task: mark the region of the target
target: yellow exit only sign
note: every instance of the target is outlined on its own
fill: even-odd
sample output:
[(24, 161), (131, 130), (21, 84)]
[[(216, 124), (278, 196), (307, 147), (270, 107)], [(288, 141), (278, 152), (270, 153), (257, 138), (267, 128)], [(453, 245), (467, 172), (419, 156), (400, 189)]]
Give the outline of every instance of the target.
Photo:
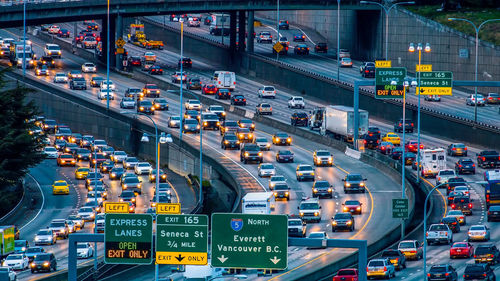
[(391, 61), (375, 61), (375, 66), (378, 68), (388, 68), (392, 67), (392, 65)]

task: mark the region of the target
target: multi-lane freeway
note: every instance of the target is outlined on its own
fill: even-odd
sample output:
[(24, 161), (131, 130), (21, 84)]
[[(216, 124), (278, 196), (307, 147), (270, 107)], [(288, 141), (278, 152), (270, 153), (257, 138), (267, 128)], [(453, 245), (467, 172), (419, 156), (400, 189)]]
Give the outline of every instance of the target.
[[(311, 183), (297, 182), (295, 178), (295, 168), (298, 163), (312, 164), (312, 151), (325, 148), (333, 153), (335, 166), (330, 168), (325, 167), (316, 169), (316, 179), (327, 180), (336, 188), (335, 197), (331, 199), (321, 199), (322, 211), (321, 222), (317, 224), (308, 224), (307, 232), (318, 231), (326, 231), (331, 238), (367, 239), (369, 244), (376, 241), (389, 230), (397, 226), (399, 221), (391, 218), (390, 199), (401, 197), (400, 184), (372, 167), (346, 156), (341, 152), (292, 135), (293, 143), (289, 148), (295, 155), (295, 163), (283, 164), (275, 162), (274, 155), (280, 148), (273, 145), (270, 151), (264, 152), (264, 162), (273, 162), (277, 173), (285, 176), (292, 189), (290, 201), (279, 201), (273, 213), (278, 214), (297, 214), (296, 209), (302, 198), (311, 196)], [(305, 109), (299, 110), (287, 108), (288, 97), (299, 94), (278, 88), (276, 99), (264, 100), (257, 96), (257, 91), (265, 82), (238, 76), (237, 88), (233, 94), (244, 94), (247, 100), (246, 110), (251, 117), (256, 105), (261, 102), (268, 102), (273, 108), (273, 115), (269, 118), (289, 124), (291, 112), (307, 111), (316, 106), (323, 105), (321, 101), (307, 100)], [(347, 250), (309, 250), (289, 247), (289, 270), (270, 277), (261, 277), (261, 279), (286, 280), (292, 276), (307, 273), (323, 263), (332, 261), (351, 252)], [(64, 209), (58, 216), (62, 218), (77, 209), (80, 205), (78, 198), (85, 199), (85, 187), (72, 178), (74, 171), (70, 168), (57, 168), (47, 159), (38, 169), (46, 169), (54, 173), (52, 177), (43, 176), (35, 170), (33, 175), (41, 185), (42, 190), (50, 185), (54, 179), (65, 176), (76, 190), (70, 194), (68, 202), (47, 200), (45, 207), (51, 210)], [(70, 94), (87, 98), (98, 105), (106, 106), (106, 101), (97, 100), (98, 89), (89, 87), (88, 90), (69, 90), (68, 84), (52, 84), (54, 73), (80, 69), (85, 60), (63, 50), (63, 57), (58, 62), (57, 68), (49, 71), (49, 76), (36, 76), (28, 69), (29, 76)], [(269, 190), (268, 179), (257, 177), (257, 165), (245, 165), (239, 163), (239, 151), (220, 151), (220, 136), (218, 132), (203, 131), (203, 149), (214, 151), (232, 162), (258, 182), (261, 190)], [(341, 210), (341, 203), (349, 199), (359, 200), (363, 205), (364, 213), (355, 217), (357, 229), (353, 232), (332, 233), (330, 222), (332, 216)], [(467, 225), (455, 236), (454, 241), (465, 240), (467, 227), (474, 224), (488, 224), (492, 230), (491, 235), (492, 241), (497, 241), (500, 234), (493, 223), (485, 223), (484, 189), (479, 185), (471, 184), (474, 202), (473, 215), (467, 218)], [(127, 88), (141, 88), (144, 84), (111, 71), (110, 79), (116, 84), (115, 99), (109, 102), (111, 109), (120, 113), (119, 103)], [(430, 246), (428, 250), (429, 264), (449, 262), (454, 265), (459, 273), (463, 272), (465, 265), (472, 260), (449, 260), (449, 246)], [(360, 173), (368, 179), (366, 194), (344, 194), (341, 180), (348, 173)], [(221, 70), (209, 62), (201, 61), (192, 53), (193, 68), (186, 71), (188, 78), (199, 77), (204, 85), (212, 80), (213, 70)], [(180, 55), (172, 50), (153, 51), (167, 74), (155, 77), (167, 82), (171, 80), (169, 74), (175, 70)], [(166, 124), (168, 117), (179, 115), (181, 105), (177, 93), (162, 91), (161, 96), (168, 100), (170, 110), (152, 116), (159, 124)], [(313, 69), (322, 69), (332, 75), (335, 63), (328, 65), (324, 57), (313, 56), (305, 60), (291, 56), (286, 58), (287, 62), (306, 64)], [(398, 279), (422, 280), (421, 261), (408, 262), (408, 268), (396, 275)], [(426, 147), (446, 147), (453, 140), (444, 140), (436, 136), (422, 135), (422, 141)], [(444, 98), (442, 102), (456, 108), (455, 112), (470, 114), (470, 110), (464, 109), (463, 99)], [(21, 237), (32, 241), (35, 232), (49, 222), (52, 217), (44, 216), (36, 219), (37, 223), (29, 224), (33, 236)], [(256, 123), (256, 137), (265, 137), (270, 140), (276, 129)], [(392, 125), (382, 120), (371, 119), (370, 124), (379, 127), (383, 133), (392, 131)], [(64, 260), (67, 248), (59, 244), (47, 248), (54, 252), (59, 259)], [(341, 71), (341, 77), (349, 81), (360, 76), (357, 69)], [(36, 53), (42, 53), (45, 42), (35, 37), (30, 37)], [(483, 169), (477, 168), (477, 174), (462, 176), (468, 181), (477, 181), (482, 179)], [(126, 44), (129, 55), (142, 55), (145, 49)], [(5, 38), (21, 36), (18, 30), (1, 30), (0, 35)], [(105, 76), (105, 67), (98, 66), (97, 74), (83, 74), (88, 82), (93, 75)], [(199, 134), (190, 134), (183, 137), (193, 144), (199, 141)], [(111, 185), (112, 194), (111, 201), (116, 200), (119, 193), (119, 187)], [(188, 31), (210, 36), (204, 28), (193, 28)], [(453, 169), (458, 157), (448, 157), (447, 166)], [(270, 47), (256, 44), (258, 52), (270, 52)], [(487, 110), (494, 110), (488, 107), (480, 115), (485, 123), (488, 118)], [(227, 119), (238, 120), (244, 118), (228, 113)], [(471, 154), (484, 150), (479, 147), (469, 147)], [(170, 129), (165, 126), (160, 126), (162, 130), (177, 134), (177, 130)], [(31, 278), (30, 274), (23, 272), (19, 276), (27, 280)], [(422, 240), (423, 234), (419, 233), (410, 238)], [(145, 276), (129, 276), (131, 280), (140, 280)], [(180, 193), (178, 201), (184, 204), (185, 197)], [(254, 272), (249, 272), (249, 278), (258, 279)], [(60, 24), (68, 29), (72, 31), (72, 24)], [(294, 32), (292, 28), (287, 37), (292, 39)], [(408, 139), (416, 139), (415, 134), (409, 134)], [(45, 196), (54, 199), (48, 190)], [(434, 180), (428, 180), (429, 185), (435, 184)], [(450, 207), (445, 207), (444, 215)], [(185, 93), (185, 100), (190, 95)]]

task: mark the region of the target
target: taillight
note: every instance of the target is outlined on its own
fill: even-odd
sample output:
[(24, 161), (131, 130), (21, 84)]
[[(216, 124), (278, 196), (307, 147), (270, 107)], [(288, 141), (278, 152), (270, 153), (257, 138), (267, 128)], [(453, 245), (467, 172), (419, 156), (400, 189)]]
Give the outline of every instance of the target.
[(387, 271), (387, 267), (385, 265), (384, 267), (384, 271)]
[(455, 204), (453, 204), (450, 206), (454, 209), (455, 208)]
[(369, 73), (369, 71), (367, 70), (365, 70), (365, 73)]
[(368, 273), (369, 269), (369, 268), (367, 267), (366, 269)]
[(485, 157), (482, 157), (482, 161), (485, 161)]
[(486, 194), (486, 202), (488, 202), (489, 204), (490, 200), (490, 195), (488, 194)]
[(469, 208), (472, 208), (472, 203), (469, 203)]
[(429, 273), (427, 273), (427, 276), (430, 277), (432, 275)]
[(460, 168), (462, 168), (462, 165), (459, 165)]
[(474, 255), (474, 259), (475, 258), (478, 256)]
[(488, 275), (485, 273), (484, 272), (483, 277), (486, 277)]
[(492, 254), (489, 256), (493, 258), (495, 256)]
[(449, 276), (449, 273), (445, 273), (445, 276)]

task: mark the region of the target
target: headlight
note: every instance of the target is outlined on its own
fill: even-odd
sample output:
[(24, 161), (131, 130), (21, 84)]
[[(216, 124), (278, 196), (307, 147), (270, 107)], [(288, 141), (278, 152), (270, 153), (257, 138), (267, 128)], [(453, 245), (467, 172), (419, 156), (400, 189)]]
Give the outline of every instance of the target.
[(360, 208), (359, 206), (355, 209), (359, 211), (360, 209), (361, 211), (361, 206)]
[(124, 184), (123, 188), (124, 187), (125, 190), (128, 186), (127, 184)]
[(315, 189), (314, 187), (313, 192), (316, 193), (317, 191), (316, 187)]
[(43, 266), (49, 266), (49, 262), (45, 262), (44, 261)]
[(278, 196), (278, 193), (276, 192), (274, 192), (274, 196)]
[(318, 216), (319, 214), (319, 212), (314, 212), (314, 216)]
[(287, 138), (287, 142), (291, 142), (293, 140), (291, 138)]
[(352, 223), (352, 221), (347, 221), (347, 225), (351, 225)]
[(36, 266), (35, 262), (32, 262), (31, 265), (31, 267), (36, 267)]
[(226, 140), (225, 139), (224, 143), (227, 144), (230, 142)]
[(224, 112), (220, 113), (224, 116), (227, 114)]
[(349, 210), (348, 207), (344, 207), (343, 209), (345, 212)]
[(304, 216), (304, 213), (302, 212), (298, 213), (301, 215), (299, 216)]
[(332, 192), (332, 188), (328, 188), (328, 192)]
[(200, 129), (200, 125), (197, 125), (196, 128), (199, 129)]
[(364, 183), (362, 182), (361, 181), (360, 186), (364, 186)]
[(337, 225), (337, 222), (336, 221), (332, 221), (332, 225)]
[(280, 138), (276, 138), (276, 141), (279, 142), (280, 140)]
[(328, 162), (332, 162), (334, 160), (330, 157), (328, 160)]
[(264, 153), (260, 152), (259, 151), (258, 156), (262, 156), (263, 154)]
[(111, 173), (112, 178), (113, 177), (116, 177), (116, 174), (115, 173)]
[(349, 187), (352, 185), (350, 183), (346, 183), (346, 186)]
[(244, 153), (245, 157), (248, 157), (250, 155), (248, 154), (250, 153), (246, 152)]

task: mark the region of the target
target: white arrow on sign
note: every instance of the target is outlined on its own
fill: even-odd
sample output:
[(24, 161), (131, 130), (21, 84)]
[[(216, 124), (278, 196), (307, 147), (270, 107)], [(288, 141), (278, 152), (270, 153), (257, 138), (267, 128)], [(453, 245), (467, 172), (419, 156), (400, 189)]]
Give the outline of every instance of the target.
[(281, 260), (279, 259), (278, 259), (275, 255), (273, 259), (269, 259), (272, 260), (270, 261), (274, 263), (272, 264), (276, 264)]
[(219, 261), (222, 263), (224, 263), (228, 258), (223, 255), (220, 257), (218, 257)]

